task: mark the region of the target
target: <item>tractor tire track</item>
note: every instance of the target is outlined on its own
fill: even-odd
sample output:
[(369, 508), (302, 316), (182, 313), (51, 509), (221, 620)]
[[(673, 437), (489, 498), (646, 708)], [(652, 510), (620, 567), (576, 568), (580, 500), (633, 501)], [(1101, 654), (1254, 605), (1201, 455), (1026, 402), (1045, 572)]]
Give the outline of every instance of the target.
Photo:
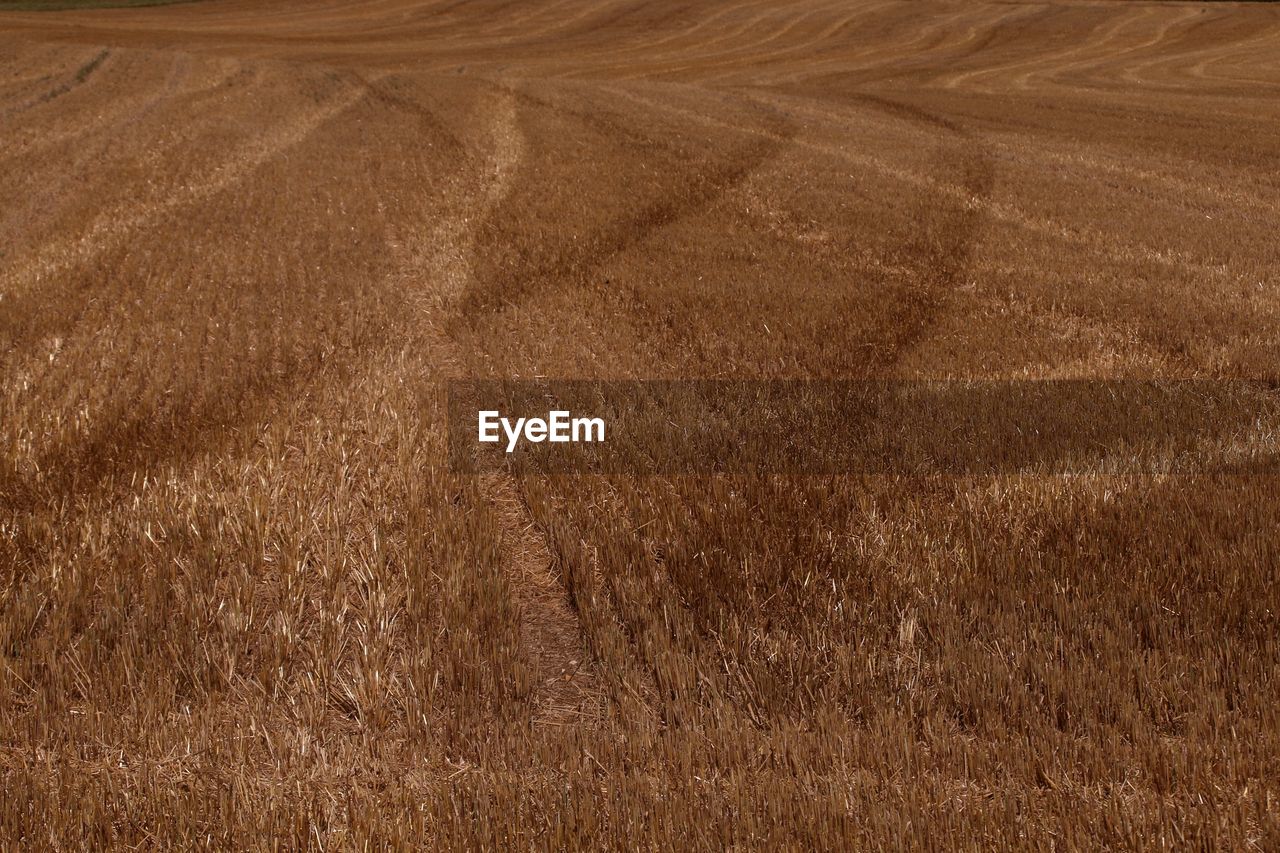
[(111, 54), (111, 49), (103, 48), (73, 72), (71, 78), (57, 85), (34, 98), (18, 106), (9, 109), (2, 114), (3, 119), (7, 119), (55, 100), (71, 92), (86, 83), (93, 74), (104, 64)]
[[(572, 238), (546, 246), (542, 254), (525, 262), (518, 278), (474, 279), (462, 301), (462, 319), (471, 323), (480, 317), (529, 302), (544, 289), (570, 280), (583, 281), (618, 255), (643, 242), (667, 226), (703, 211), (771, 160), (777, 158), (796, 134), (796, 127), (775, 109), (762, 107), (771, 124), (770, 130), (727, 158), (727, 163), (696, 164), (691, 177), (680, 192), (638, 205), (634, 212), (617, 218), (580, 240)], [(677, 146), (658, 138), (643, 135), (617, 122), (606, 113), (585, 113), (512, 89), (509, 93), (519, 102), (583, 124), (649, 156), (656, 152), (684, 160)]]
[[(949, 294), (961, 284), (973, 260), (972, 250), (980, 220), (991, 199), (995, 172), (994, 161), (980, 140), (955, 121), (911, 104), (871, 93), (858, 93), (856, 100), (875, 110), (939, 131), (951, 141), (936, 146), (932, 158), (935, 168), (917, 180), (918, 197), (910, 216), (912, 226), (903, 247), (892, 262), (910, 271), (916, 286), (899, 308), (891, 336), (876, 346), (868, 361), (869, 372), (889, 369), (927, 339), (927, 331), (941, 319)], [(709, 125), (727, 127), (723, 122), (613, 87), (610, 91), (620, 96), (683, 115)], [(826, 150), (821, 146), (792, 133), (785, 137), (775, 137), (776, 142)], [(763, 135), (771, 133), (766, 129), (742, 127), (741, 131)]]

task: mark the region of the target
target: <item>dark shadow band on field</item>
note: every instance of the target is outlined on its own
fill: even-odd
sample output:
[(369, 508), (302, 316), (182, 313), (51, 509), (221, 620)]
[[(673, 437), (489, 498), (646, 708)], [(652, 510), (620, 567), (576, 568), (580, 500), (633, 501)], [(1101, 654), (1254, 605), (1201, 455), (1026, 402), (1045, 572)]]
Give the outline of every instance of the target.
[[(519, 381), (515, 380), (456, 380), (448, 388), (450, 466), (460, 474), (510, 466), (519, 472), (660, 475), (741, 474), (1000, 475), (1280, 473), (1280, 392), (1274, 383), (1212, 380), (1048, 380), (1044, 381), (806, 380)], [(599, 431), (582, 424), (577, 441), (535, 441), (523, 432), (510, 453), (508, 430), (496, 420), (505, 417), (513, 431), (519, 418), (551, 420), (551, 412), (567, 413), (561, 420), (599, 419)], [(494, 441), (480, 441), (482, 427)], [(495, 412), (482, 425), (481, 412)]]
[[(459, 307), (464, 322), (471, 322), (516, 304), (532, 302), (538, 296), (567, 283), (584, 281), (616, 256), (636, 246), (660, 230), (704, 210), (784, 150), (798, 130), (788, 118), (770, 107), (747, 103), (753, 122), (764, 124), (769, 132), (762, 135), (743, 134), (748, 141), (714, 159), (689, 158), (677, 140), (652, 135), (642, 128), (631, 126), (601, 104), (592, 112), (573, 108), (515, 86), (496, 82), (492, 84), (512, 97), (522, 110), (548, 113), (608, 139), (613, 145), (659, 164), (664, 160), (684, 177), (677, 193), (637, 199), (627, 212), (604, 222), (590, 233), (543, 234), (538, 247), (529, 250), (516, 269), (485, 270), (483, 264), (464, 294)], [(480, 227), (475, 253), (477, 260), (487, 260), (486, 253), (497, 254), (492, 247), (511, 242), (510, 229), (520, 224), (502, 220), (512, 214), (502, 208)]]

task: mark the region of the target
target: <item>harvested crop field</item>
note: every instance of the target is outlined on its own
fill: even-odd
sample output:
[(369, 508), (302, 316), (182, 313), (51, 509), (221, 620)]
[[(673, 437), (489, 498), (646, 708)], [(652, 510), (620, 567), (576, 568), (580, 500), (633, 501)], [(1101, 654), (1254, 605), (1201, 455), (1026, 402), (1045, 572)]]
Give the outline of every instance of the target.
[[(210, 1), (151, 7), (43, 12), (0, 1), (0, 847), (858, 849), (1280, 847), (1280, 417), (1280, 4), (853, 0)], [(794, 470), (794, 447), (749, 445), (758, 470), (662, 470), (671, 442), (627, 446), (659, 469), (562, 471), (512, 461), (463, 471), (450, 462), (448, 387), (462, 379), (780, 381), (972, 382), (1081, 383), (1105, 393), (1133, 382), (1195, 381), (1229, 398), (1173, 456), (1145, 425), (1108, 447), (1073, 445), (1047, 461), (985, 448), (978, 470)], [(673, 403), (662, 419), (680, 436), (707, 425), (707, 410)], [(1013, 407), (975, 396), (965, 424), (998, 424)], [(1091, 404), (1064, 410), (1084, 427), (1100, 420)], [(858, 426), (913, 435), (911, 422)]]

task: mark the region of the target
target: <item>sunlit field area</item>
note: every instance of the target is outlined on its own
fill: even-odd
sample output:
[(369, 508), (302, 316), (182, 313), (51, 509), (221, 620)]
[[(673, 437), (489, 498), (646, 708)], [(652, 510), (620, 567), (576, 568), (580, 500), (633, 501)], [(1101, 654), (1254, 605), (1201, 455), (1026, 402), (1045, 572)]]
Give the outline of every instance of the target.
[[(285, 0), (211, 0), (141, 8), (38, 10), (81, 3), (0, 2), (0, 845), (7, 848), (456, 849), (1276, 849), (1280, 844), (1280, 484), (1273, 467), (1280, 430), (1280, 4), (855, 0)], [(794, 470), (781, 450), (752, 470), (548, 470), (506, 463), (465, 471), (450, 463), (448, 386), (462, 379), (1196, 382), (1242, 390), (1188, 449), (1208, 466), (1129, 464), (1165, 453), (1152, 432), (1074, 453), (1071, 472), (990, 453), (986, 470)], [(673, 404), (665, 420), (676, 434), (707, 426), (705, 410)], [(629, 452), (652, 461), (671, 449), (639, 438)], [(1009, 415), (992, 404), (970, 413), (979, 427)]]

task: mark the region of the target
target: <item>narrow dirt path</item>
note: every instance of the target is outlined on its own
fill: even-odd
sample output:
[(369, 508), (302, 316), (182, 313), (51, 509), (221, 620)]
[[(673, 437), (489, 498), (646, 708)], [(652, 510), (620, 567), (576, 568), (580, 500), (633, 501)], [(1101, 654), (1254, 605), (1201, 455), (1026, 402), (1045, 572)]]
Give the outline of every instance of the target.
[[(553, 571), (553, 558), (546, 539), (530, 513), (517, 480), (506, 471), (487, 474), (482, 481), (482, 493), (491, 505), (501, 530), (500, 558), (514, 591), (521, 616), (520, 637), (534, 674), (535, 722), (561, 723), (579, 716), (597, 704), (600, 695), (593, 667), (587, 664), (583, 632), (564, 587)], [(434, 355), (445, 379), (464, 376), (462, 354), (444, 329), (444, 319), (454, 313), (472, 278), (471, 261), (476, 228), (507, 196), (523, 157), (524, 141), (518, 128), (515, 96), (496, 88), (487, 127), (492, 146), (480, 159), (479, 178), (465, 182), (451, 214), (430, 234), (420, 270), (437, 282), (425, 310)]]

